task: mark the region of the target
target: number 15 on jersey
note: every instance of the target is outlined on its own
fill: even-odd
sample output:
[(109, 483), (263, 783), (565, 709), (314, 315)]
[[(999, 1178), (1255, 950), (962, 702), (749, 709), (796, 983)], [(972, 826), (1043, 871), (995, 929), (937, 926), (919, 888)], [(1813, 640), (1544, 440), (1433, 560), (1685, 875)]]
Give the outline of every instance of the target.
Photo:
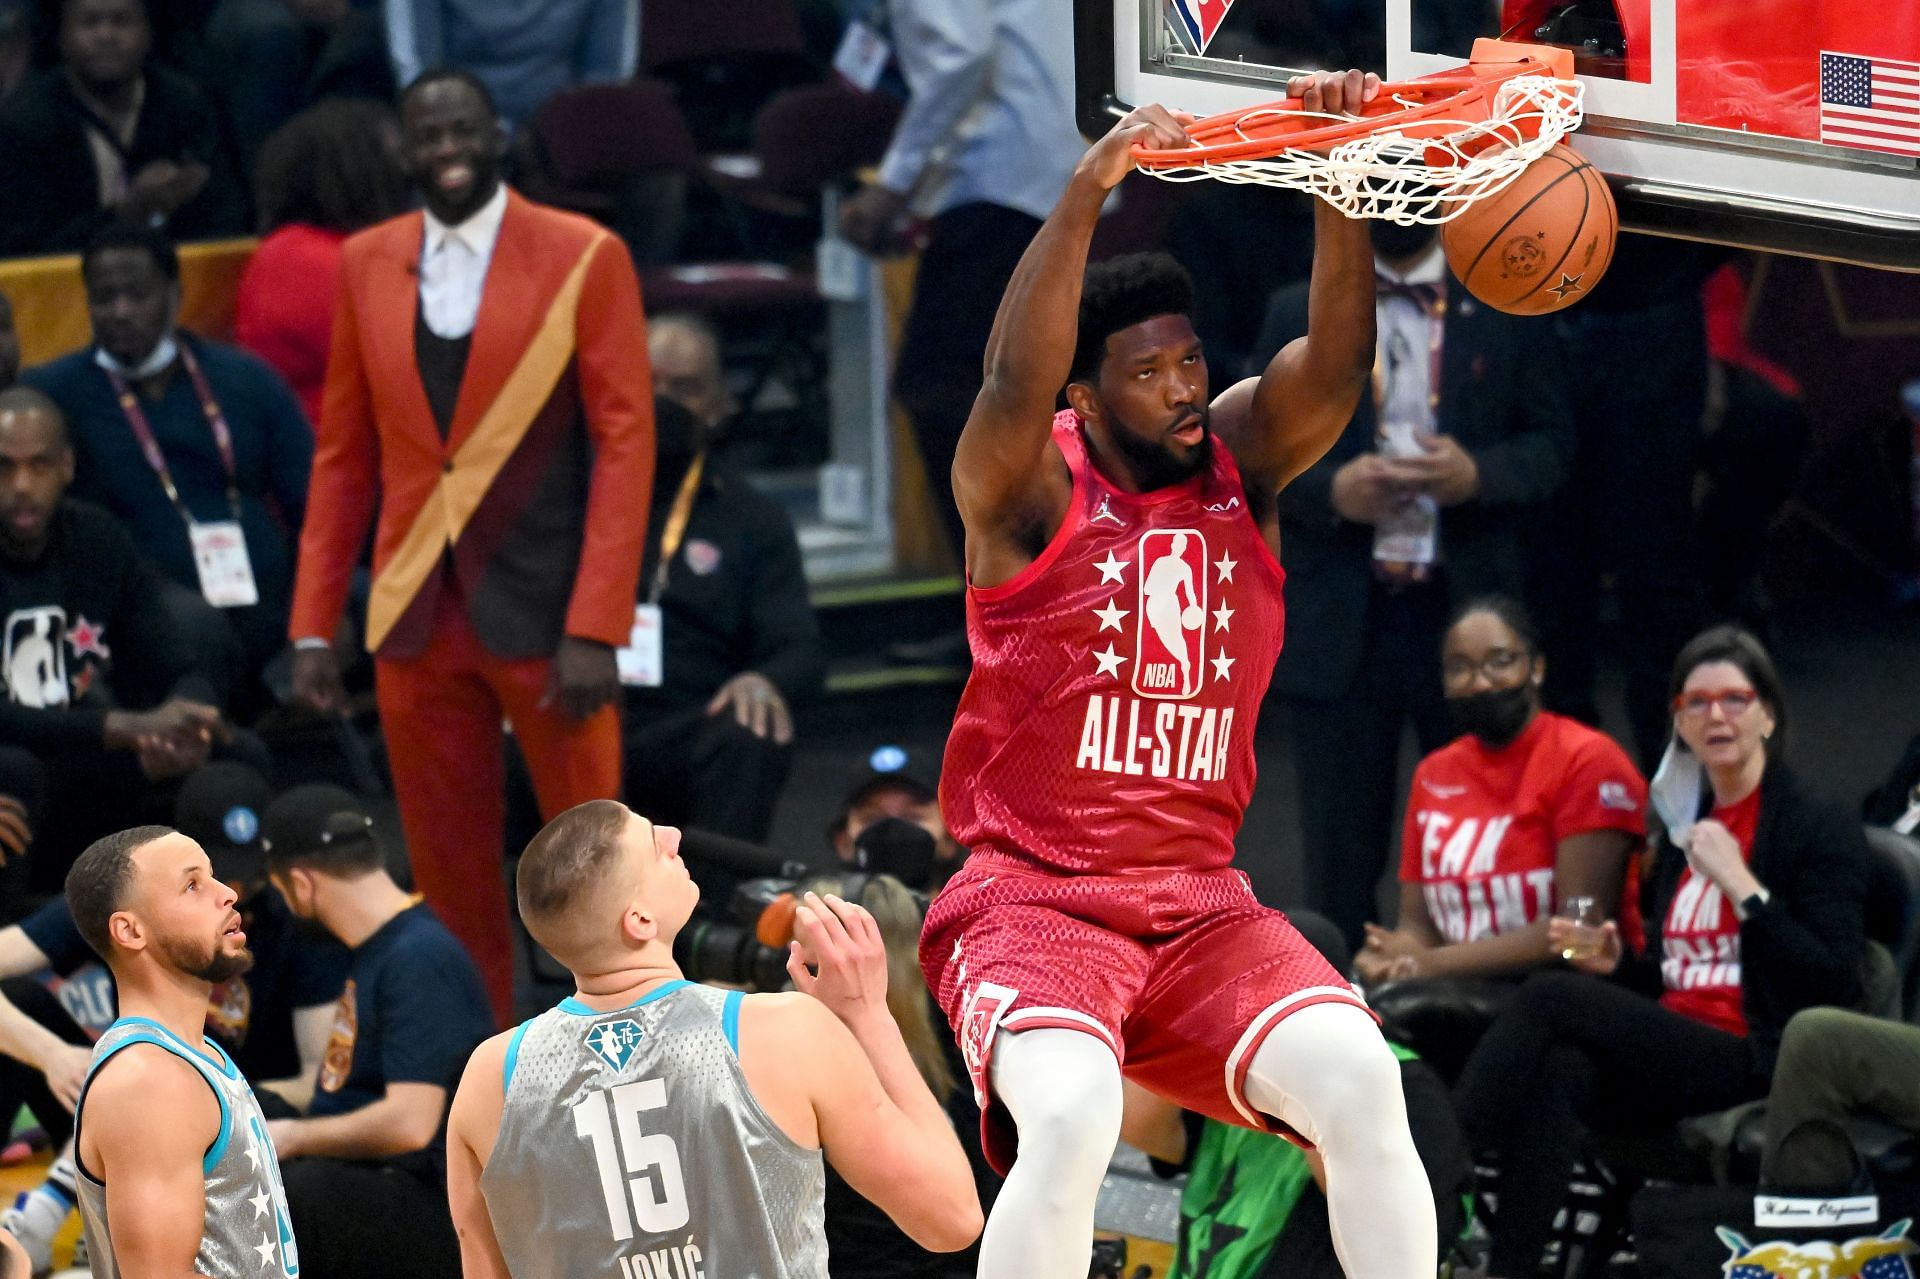
[(665, 1083), (659, 1079), (647, 1079), (591, 1091), (571, 1108), (577, 1135), (591, 1143), (614, 1240), (629, 1241), (636, 1231), (656, 1235), (684, 1228), (691, 1218), (676, 1141), (666, 1133), (641, 1133), (639, 1116), (646, 1111), (664, 1109), (667, 1098)]

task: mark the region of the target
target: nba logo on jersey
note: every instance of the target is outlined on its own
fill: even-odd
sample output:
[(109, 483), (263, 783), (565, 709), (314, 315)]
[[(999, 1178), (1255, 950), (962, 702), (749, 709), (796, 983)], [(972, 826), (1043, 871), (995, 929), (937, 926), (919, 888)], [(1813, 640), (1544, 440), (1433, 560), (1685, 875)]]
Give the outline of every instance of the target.
[(1234, 0), (1168, 0), (1169, 7), (1174, 10), (1197, 52), (1204, 53), (1208, 44), (1217, 32)]
[(623, 1068), (632, 1057), (643, 1036), (642, 1027), (635, 1021), (631, 1018), (599, 1024), (589, 1030), (585, 1039), (586, 1046), (612, 1069), (617, 1071)]
[(1139, 602), (1132, 689), (1141, 696), (1159, 699), (1186, 699), (1197, 695), (1204, 680), (1207, 548), (1203, 535), (1193, 530), (1151, 530), (1142, 536), (1139, 549)]

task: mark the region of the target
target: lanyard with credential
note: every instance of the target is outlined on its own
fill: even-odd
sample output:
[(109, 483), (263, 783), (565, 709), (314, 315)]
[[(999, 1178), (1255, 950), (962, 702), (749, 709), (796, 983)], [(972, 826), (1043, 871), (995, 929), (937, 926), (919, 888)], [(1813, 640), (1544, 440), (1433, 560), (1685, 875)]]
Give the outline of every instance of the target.
[[(187, 372), (208, 422), (226, 474), (228, 502), (235, 520), (242, 518), (237, 483), (237, 464), (229, 425), (189, 346), (183, 342), (179, 346), (179, 359)], [(180, 496), (165, 459), (136, 393), (119, 373), (109, 370), (108, 375), (118, 397), (120, 407), (139, 443), (146, 460), (160, 481), (171, 502), (188, 525), (197, 523)]]
[(662, 534), (659, 558), (647, 599), (648, 605), (657, 605), (667, 585), (670, 563), (677, 553), (688, 527), (694, 501), (703, 473), (705, 456), (703, 451), (695, 457), (678, 490)]

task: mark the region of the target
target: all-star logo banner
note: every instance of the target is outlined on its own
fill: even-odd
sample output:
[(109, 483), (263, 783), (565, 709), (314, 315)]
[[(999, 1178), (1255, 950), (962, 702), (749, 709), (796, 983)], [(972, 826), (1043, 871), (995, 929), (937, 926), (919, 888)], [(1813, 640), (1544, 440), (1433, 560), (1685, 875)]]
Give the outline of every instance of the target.
[(1234, 0), (1166, 0), (1196, 52), (1203, 53), (1221, 25)]
[(1908, 1258), (1920, 1249), (1908, 1236), (1910, 1221), (1902, 1220), (1878, 1235), (1852, 1239), (1842, 1243), (1823, 1241), (1805, 1243), (1770, 1241), (1751, 1243), (1737, 1232), (1722, 1226), (1715, 1231), (1730, 1253), (1721, 1270), (1726, 1279), (1914, 1279)]

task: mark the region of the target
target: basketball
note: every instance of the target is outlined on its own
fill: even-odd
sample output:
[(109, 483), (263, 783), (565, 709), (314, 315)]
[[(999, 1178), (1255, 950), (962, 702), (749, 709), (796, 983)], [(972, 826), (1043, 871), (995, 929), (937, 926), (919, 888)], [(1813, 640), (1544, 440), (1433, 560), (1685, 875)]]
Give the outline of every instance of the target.
[(1498, 310), (1518, 315), (1538, 315), (1560, 310), (1587, 295), (1604, 275), (1614, 249), (1619, 221), (1613, 197), (1602, 174), (1570, 147), (1557, 144), (1499, 193), (1471, 203), (1462, 214), (1442, 226), (1441, 238), (1449, 266), (1473, 296)]
[(1182, 624), (1184, 629), (1196, 629), (1201, 626), (1203, 618), (1202, 609), (1197, 605), (1190, 605), (1182, 612)]

